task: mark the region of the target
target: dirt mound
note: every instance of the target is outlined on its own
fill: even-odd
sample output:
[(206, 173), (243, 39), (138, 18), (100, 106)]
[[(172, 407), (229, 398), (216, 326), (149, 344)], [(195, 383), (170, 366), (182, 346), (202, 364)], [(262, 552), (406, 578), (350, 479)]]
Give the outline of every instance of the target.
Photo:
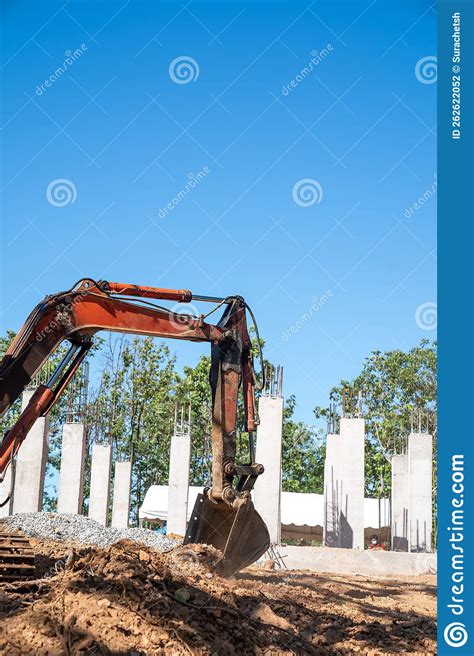
[(376, 582), (360, 578), (328, 577), (302, 572), (274, 572), (253, 568), (229, 580), (220, 579), (211, 571), (220, 554), (214, 549), (199, 545), (180, 546), (167, 554), (126, 539), (107, 548), (91, 547), (35, 541), (39, 578), (34, 581), (0, 585), (0, 655), (120, 654), (136, 656), (162, 654), (270, 654), (314, 654), (329, 656), (338, 654), (435, 653), (435, 588), (428, 582)]

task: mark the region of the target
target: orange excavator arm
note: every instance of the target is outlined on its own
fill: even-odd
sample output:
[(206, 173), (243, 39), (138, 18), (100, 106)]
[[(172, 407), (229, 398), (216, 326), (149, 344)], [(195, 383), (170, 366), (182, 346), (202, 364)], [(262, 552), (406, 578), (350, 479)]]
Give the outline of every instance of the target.
[[(223, 558), (219, 566), (220, 574), (227, 575), (256, 560), (268, 548), (268, 530), (250, 501), (250, 492), (256, 479), (263, 471), (263, 466), (254, 462), (253, 435), (256, 426), (255, 385), (251, 344), (246, 321), (247, 303), (239, 296), (220, 298), (193, 295), (189, 290), (175, 290), (84, 279), (67, 291), (48, 296), (34, 309), (10, 346), (0, 364), (0, 415), (4, 414), (20, 395), (48, 358), (65, 339), (70, 342), (70, 349), (47, 383), (39, 386), (17, 421), (5, 435), (0, 446), (0, 480), (37, 418), (47, 414), (64, 390), (90, 349), (94, 334), (101, 330), (211, 343), (211, 367), (210, 378), (213, 402), (212, 433), (212, 487), (200, 494), (184, 542), (206, 542), (223, 551)], [(212, 302), (225, 309), (217, 324), (206, 323), (203, 318), (175, 312), (151, 302), (150, 299), (188, 303), (193, 300)], [(249, 462), (239, 466), (235, 461), (238, 396), (241, 385), (243, 389), (246, 430), (249, 435)], [(247, 548), (234, 534), (242, 531), (242, 525), (247, 527)]]

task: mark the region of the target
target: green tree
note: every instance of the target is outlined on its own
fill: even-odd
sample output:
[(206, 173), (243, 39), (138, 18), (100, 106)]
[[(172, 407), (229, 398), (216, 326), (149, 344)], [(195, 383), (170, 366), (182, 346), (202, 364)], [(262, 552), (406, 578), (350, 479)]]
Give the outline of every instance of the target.
[[(283, 441), (282, 453), (283, 487), (284, 491), (315, 492), (322, 492), (325, 448), (321, 443), (321, 435), (303, 422), (298, 422), (293, 419), (296, 402), (292, 395), (285, 403), (283, 419)], [(177, 386), (177, 397), (180, 403), (191, 402), (192, 449), (191, 454), (191, 485), (206, 485), (210, 483), (212, 459), (211, 424), (212, 411), (211, 394), (209, 379), (210, 357), (202, 355), (196, 367), (184, 367), (184, 375)], [(240, 462), (248, 462), (248, 434), (243, 431), (244, 423), (242, 398), (239, 397), (237, 448), (236, 459)], [(271, 368), (272, 364), (266, 361), (267, 368)]]
[(209, 485), (211, 480), (212, 458), (211, 424), (212, 418), (212, 396), (209, 382), (210, 356), (202, 356), (195, 367), (184, 366), (183, 375), (178, 383), (176, 397), (180, 405), (191, 404), (191, 452), (190, 485)]
[[(53, 407), (49, 415), (49, 445), (48, 460), (46, 472), (46, 482), (43, 500), (43, 509), (47, 511), (55, 510), (57, 501), (57, 491), (55, 483), (59, 472), (61, 452), (62, 427), (66, 419), (72, 398), (76, 392), (76, 386), (72, 382)], [(64, 342), (49, 356), (39, 372), (34, 377), (32, 381), (33, 386), (46, 383), (51, 375), (66, 353), (69, 347), (68, 343)], [(0, 420), (0, 428), (2, 435), (11, 428), (19, 416), (21, 405), (21, 395)], [(15, 336), (13, 331), (8, 330), (5, 336), (0, 337), (0, 358), (2, 358)], [(92, 353), (99, 348), (102, 342), (99, 337), (92, 348)], [(82, 364), (72, 380), (79, 380), (82, 375)]]
[(152, 484), (165, 484), (168, 480), (169, 456), (178, 378), (175, 368), (175, 357), (164, 343), (150, 337), (145, 338), (111, 337), (103, 354), (103, 364), (98, 389), (88, 416), (90, 438), (99, 442), (104, 441), (112, 443), (115, 458), (132, 458), (132, 510), (138, 520), (138, 511), (147, 490)]
[(290, 492), (302, 492), (323, 493), (325, 446), (322, 442), (322, 437), (320, 432), (302, 422), (295, 421), (293, 417), (296, 404), (295, 397), (291, 396), (285, 403), (283, 418), (282, 453), (282, 490)]
[[(391, 454), (401, 452), (406, 446), (406, 438), (411, 431), (422, 429), (431, 432), (436, 443), (437, 407), (436, 403), (437, 387), (436, 369), (437, 365), (437, 357), (436, 342), (422, 340), (420, 344), (406, 352), (399, 349), (385, 352), (375, 351), (365, 360), (361, 373), (351, 381), (345, 380), (331, 390), (330, 399), (342, 408), (343, 403), (346, 416), (354, 413), (358, 394), (362, 396), (368, 439), (366, 443), (366, 495), (377, 496), (382, 492), (389, 494), (391, 485), (390, 468), (388, 461)], [(315, 410), (316, 417), (327, 416), (329, 410), (318, 407)]]

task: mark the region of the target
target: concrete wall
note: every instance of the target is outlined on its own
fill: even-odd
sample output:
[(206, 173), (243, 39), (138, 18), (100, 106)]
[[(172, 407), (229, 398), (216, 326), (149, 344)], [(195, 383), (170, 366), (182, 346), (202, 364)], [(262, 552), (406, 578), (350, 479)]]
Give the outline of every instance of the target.
[(62, 513), (69, 513), (80, 514), (82, 510), (84, 479), (84, 471), (86, 444), (86, 434), (84, 425), (80, 423), (65, 423), (63, 427), (61, 450), (61, 459), (58, 494), (57, 512)]
[(112, 518), (111, 523), (112, 527), (121, 528), (127, 528), (129, 524), (132, 465), (132, 461), (119, 461), (115, 463), (115, 471), (112, 510)]
[(92, 448), (91, 477), (90, 491), (89, 510), (88, 516), (105, 526), (107, 525), (109, 502), (111, 471), (112, 449), (111, 445), (103, 445), (95, 443)]
[(431, 533), (432, 529), (432, 436), (425, 433), (413, 433), (409, 435), (408, 446), (408, 457), (410, 492), (409, 519), (410, 537), (410, 546), (412, 551), (431, 551), (432, 547)]
[(325, 493), (325, 523), (324, 537), (326, 546), (360, 549), (364, 549), (364, 473), (365, 423), (363, 418), (340, 418), (340, 435), (328, 435), (326, 456), (324, 489)]
[[(48, 454), (49, 440), (49, 422), (48, 417), (40, 417), (35, 422), (19, 449), (16, 459), (16, 466), (13, 505), (13, 513), (28, 512), (39, 512), (42, 508), (42, 503), (44, 487), (44, 481)], [(26, 408), (35, 390), (24, 390), (22, 398), (22, 411)]]
[(384, 552), (386, 551), (354, 550), (320, 547), (302, 547), (286, 546), (279, 548), (279, 552), (283, 558), (286, 565), (289, 569), (307, 569), (313, 571), (340, 574), (350, 574), (387, 577), (394, 576), (413, 576), (423, 574), (435, 574), (437, 570), (436, 554)]
[(188, 499), (189, 471), (191, 447), (191, 438), (189, 434), (181, 435), (173, 434), (171, 441), (169, 477), (168, 506), (167, 533), (185, 537), (187, 521)]
[(256, 462), (264, 465), (265, 469), (264, 473), (257, 479), (254, 490), (254, 501), (255, 507), (268, 527), (271, 543), (280, 544), (281, 536), (280, 516), (281, 512), (281, 459), (282, 437), (283, 401), (282, 397), (261, 396), (259, 400), (259, 410), (260, 424), (257, 429), (256, 454)]

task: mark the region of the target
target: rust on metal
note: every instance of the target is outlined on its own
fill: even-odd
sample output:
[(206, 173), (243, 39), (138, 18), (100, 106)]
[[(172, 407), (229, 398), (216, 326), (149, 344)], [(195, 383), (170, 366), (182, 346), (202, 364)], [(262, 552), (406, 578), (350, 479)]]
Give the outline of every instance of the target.
[[(160, 299), (185, 303), (194, 298), (189, 290), (174, 290), (87, 279), (83, 279), (68, 291), (48, 296), (34, 309), (8, 349), (0, 364), (0, 413), (4, 413), (18, 398), (49, 357), (65, 339), (72, 345), (66, 355), (46, 383), (39, 386), (16, 422), (6, 434), (0, 446), (0, 479), (36, 419), (48, 413), (65, 389), (90, 349), (93, 335), (101, 330), (200, 342), (211, 343), (212, 435), (212, 486), (205, 498), (218, 507), (208, 510), (219, 525), (224, 518), (224, 527), (214, 526), (212, 531), (220, 531), (219, 545), (224, 549), (223, 559), (229, 559), (222, 572), (230, 572), (236, 563), (246, 563), (265, 546), (268, 536), (265, 525), (251, 503), (250, 492), (256, 479), (263, 471), (263, 467), (254, 462), (253, 432), (257, 423), (252, 348), (246, 320), (247, 305), (241, 296), (219, 298), (196, 296), (199, 300), (218, 303), (210, 314), (220, 307), (225, 308), (218, 324), (207, 323), (204, 318), (176, 312), (140, 299)], [(238, 398), (241, 385), (244, 399), (245, 429), (249, 434), (249, 465), (239, 466), (235, 465)], [(251, 540), (247, 528), (254, 526), (259, 548)], [(247, 536), (248, 550), (241, 543), (240, 534)]]

